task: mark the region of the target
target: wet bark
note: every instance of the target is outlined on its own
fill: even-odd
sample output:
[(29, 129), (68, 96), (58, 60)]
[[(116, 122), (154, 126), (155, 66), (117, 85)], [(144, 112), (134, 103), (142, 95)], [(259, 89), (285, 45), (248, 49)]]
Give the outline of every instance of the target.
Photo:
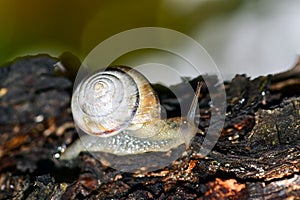
[[(212, 151), (204, 158), (197, 154), (203, 140), (204, 136), (200, 134), (193, 139), (191, 146), (183, 157), (163, 169), (143, 174), (122, 173), (101, 164), (86, 152), (81, 153), (79, 157), (71, 161), (63, 161), (56, 159), (61, 151), (78, 137), (73, 122), (70, 107), (70, 99), (72, 91), (72, 82), (63, 73), (57, 73), (53, 65), (59, 60), (45, 55), (18, 58), (0, 70), (0, 199), (117, 199), (253, 199), (300, 198), (300, 180), (299, 176), (300, 160), (300, 61), (291, 70), (278, 74), (251, 79), (245, 75), (238, 75), (230, 81), (224, 83), (227, 96), (227, 111), (226, 120), (220, 138)], [(199, 103), (200, 111), (200, 127), (204, 132), (209, 125), (211, 108), (209, 104), (211, 98), (204, 83)], [(168, 116), (180, 115), (177, 101), (169, 90), (161, 86), (155, 85), (161, 101), (167, 108)], [(213, 76), (208, 76), (204, 79), (212, 84), (217, 82), (217, 78)], [(189, 83), (195, 88), (202, 77), (198, 77)], [(173, 89), (184, 89), (185, 83), (173, 87)]]

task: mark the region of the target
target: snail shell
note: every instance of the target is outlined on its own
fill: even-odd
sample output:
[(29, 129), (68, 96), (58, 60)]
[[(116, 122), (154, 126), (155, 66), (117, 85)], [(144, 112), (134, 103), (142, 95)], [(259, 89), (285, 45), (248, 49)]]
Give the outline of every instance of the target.
[(185, 143), (188, 146), (191, 140), (199, 130), (194, 124), (195, 113), (198, 106), (198, 99), (200, 92), (200, 86), (198, 86), (197, 93), (194, 98), (189, 112), (186, 117), (178, 117), (166, 119), (160, 119), (161, 107), (157, 95), (146, 78), (136, 70), (123, 66), (116, 67), (110, 67), (103, 71), (98, 72), (87, 77), (80, 83), (73, 94), (71, 107), (75, 123), (79, 130), (85, 133), (81, 137), (81, 142), (77, 141), (68, 148), (61, 157), (63, 159), (70, 159), (75, 157), (82, 151), (97, 151), (110, 153), (118, 155), (138, 154), (147, 152), (166, 151)]
[(109, 67), (104, 71), (98, 72), (88, 77), (80, 83), (73, 95), (72, 102), (72, 110), (74, 119), (79, 128), (88, 134), (100, 136), (112, 136), (127, 128), (132, 129), (138, 129), (146, 122), (160, 118), (160, 106), (159, 101), (155, 93), (145, 77), (141, 74), (131, 68), (122, 66), (123, 67)]

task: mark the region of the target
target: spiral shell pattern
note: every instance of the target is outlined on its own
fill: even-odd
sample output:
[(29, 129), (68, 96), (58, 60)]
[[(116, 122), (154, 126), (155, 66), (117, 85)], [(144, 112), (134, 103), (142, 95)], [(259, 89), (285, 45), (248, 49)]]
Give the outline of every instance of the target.
[(78, 128), (91, 135), (104, 136), (111, 136), (116, 134), (125, 129), (139, 129), (145, 122), (160, 119), (160, 105), (159, 100), (148, 81), (144, 76), (137, 71), (128, 67), (122, 66), (118, 66), (116, 67), (109, 67), (104, 71), (99, 71), (87, 77), (78, 85), (73, 94), (71, 106), (74, 120)]

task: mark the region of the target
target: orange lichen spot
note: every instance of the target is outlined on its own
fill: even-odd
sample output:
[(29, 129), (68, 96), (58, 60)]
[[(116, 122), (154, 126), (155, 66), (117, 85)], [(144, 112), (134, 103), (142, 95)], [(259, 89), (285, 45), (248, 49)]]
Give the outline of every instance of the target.
[(23, 134), (21, 135), (17, 135), (15, 136), (5, 143), (4, 142), (3, 149), (5, 149), (6, 151), (9, 150), (14, 149), (20, 146), (27, 140), (28, 136), (28, 135)]
[(209, 189), (210, 188), (205, 194), (205, 196), (210, 197), (212, 197), (212, 199), (219, 198), (217, 199), (222, 199), (234, 196), (237, 196), (244, 188), (245, 190), (245, 184), (239, 183), (234, 179), (223, 180), (219, 178), (215, 178), (217, 179), (213, 182), (209, 182), (208, 185)]
[(196, 160), (190, 160), (189, 165), (186, 171), (187, 173), (191, 173), (193, 169), (196, 165), (198, 161)]
[(245, 124), (235, 124), (234, 127), (236, 129), (239, 131), (240, 131), (244, 128)]

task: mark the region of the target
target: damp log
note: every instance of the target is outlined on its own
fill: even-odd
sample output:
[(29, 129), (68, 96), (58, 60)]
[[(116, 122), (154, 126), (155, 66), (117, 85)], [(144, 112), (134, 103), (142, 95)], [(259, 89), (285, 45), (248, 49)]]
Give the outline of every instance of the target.
[[(44, 55), (38, 55), (19, 58), (0, 69), (0, 199), (143, 199), (249, 199), (300, 198), (300, 61), (290, 70), (277, 74), (262, 76), (252, 79), (244, 75), (237, 75), (231, 80), (224, 83), (227, 96), (227, 110), (225, 123), (218, 141), (213, 150), (204, 158), (197, 154), (203, 140), (203, 135), (196, 135), (185, 155), (172, 164), (159, 170), (142, 174), (122, 173), (101, 164), (86, 152), (82, 152), (77, 158), (71, 161), (62, 161), (55, 158), (61, 149), (69, 145), (78, 137), (74, 126), (70, 108), (70, 100), (72, 92), (72, 77), (57, 72), (54, 66), (60, 59)], [(168, 108), (168, 116), (177, 116), (180, 110), (177, 101), (169, 90), (159, 85), (154, 85), (162, 104)], [(204, 84), (199, 105), (201, 115), (199, 116), (200, 128), (205, 131), (209, 125), (211, 107), (209, 106), (210, 98), (207, 88)], [(217, 83), (217, 77), (204, 75), (209, 84)], [(203, 77), (199, 77), (189, 82), (194, 88)], [(172, 89), (184, 89), (185, 83), (177, 85)]]

